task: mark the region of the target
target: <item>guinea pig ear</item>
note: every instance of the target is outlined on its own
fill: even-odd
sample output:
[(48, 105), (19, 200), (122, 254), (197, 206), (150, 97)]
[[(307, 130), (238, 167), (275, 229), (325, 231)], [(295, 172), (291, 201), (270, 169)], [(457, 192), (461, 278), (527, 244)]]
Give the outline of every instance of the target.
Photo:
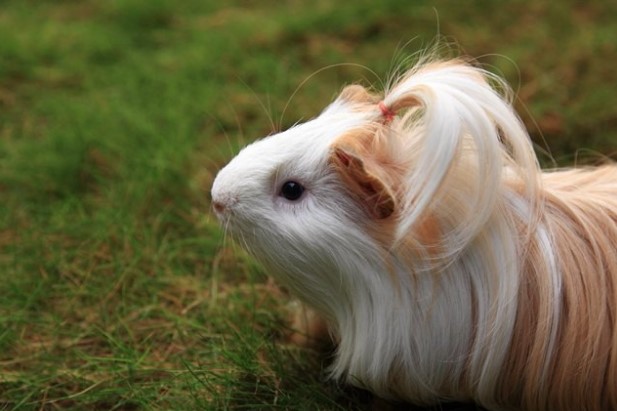
[(366, 104), (370, 105), (375, 104), (379, 101), (379, 97), (375, 95), (370, 93), (367, 89), (359, 85), (348, 85), (343, 89), (338, 98), (340, 100), (357, 104)]
[(351, 147), (346, 147), (340, 144), (335, 144), (330, 157), (330, 162), (338, 173), (343, 181), (358, 202), (359, 201), (374, 219), (384, 219), (389, 217), (394, 213), (396, 204), (395, 197), (385, 180), (379, 176), (376, 169), (378, 165), (366, 158), (363, 158), (361, 153), (357, 152)]

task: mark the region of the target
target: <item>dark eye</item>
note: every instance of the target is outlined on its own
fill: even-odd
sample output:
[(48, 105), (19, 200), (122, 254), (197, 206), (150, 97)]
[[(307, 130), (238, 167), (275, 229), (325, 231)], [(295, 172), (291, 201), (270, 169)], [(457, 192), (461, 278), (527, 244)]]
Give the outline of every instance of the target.
[(305, 189), (301, 184), (294, 181), (287, 181), (282, 184), (281, 189), (280, 195), (287, 199), (287, 200), (294, 201), (298, 200), (302, 195)]

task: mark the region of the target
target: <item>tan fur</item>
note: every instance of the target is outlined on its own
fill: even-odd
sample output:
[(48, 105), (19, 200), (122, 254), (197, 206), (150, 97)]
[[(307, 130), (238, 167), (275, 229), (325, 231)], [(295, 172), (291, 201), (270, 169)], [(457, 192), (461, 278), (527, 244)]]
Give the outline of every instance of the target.
[[(560, 267), (563, 275), (563, 313), (558, 339), (561, 343), (554, 359), (553, 383), (550, 392), (554, 409), (562, 409), (573, 404), (585, 404), (585, 399), (596, 399), (596, 403), (589, 406), (589, 410), (617, 409), (617, 364), (615, 360), (617, 339), (615, 290), (617, 286), (617, 167), (611, 166), (592, 171), (570, 171), (547, 177), (547, 222), (555, 236), (558, 246)], [(608, 408), (601, 405), (603, 397), (606, 405), (611, 404)]]
[[(395, 213), (400, 202), (405, 163), (405, 159), (397, 158), (396, 143), (397, 136), (389, 134), (389, 130), (381, 124), (377, 124), (372, 128), (358, 130), (347, 133), (336, 139), (332, 146), (332, 153), (329, 161), (339, 175), (358, 200), (365, 203), (365, 207), (376, 219), (385, 219), (392, 216), (391, 223), (396, 217)], [(414, 242), (420, 241), (424, 246), (437, 251), (442, 235), (437, 219), (429, 215), (422, 219), (417, 228), (411, 233)], [(382, 227), (374, 233), (373, 237), (386, 248), (390, 246), (393, 239), (391, 235), (392, 229)], [(348, 86), (342, 93), (348, 95), (353, 91), (355, 96), (362, 93), (363, 88), (359, 86)]]
[(339, 96), (340, 99), (355, 105), (375, 105), (379, 100), (378, 96), (370, 93), (363, 87), (359, 85), (349, 85), (344, 88)]
[[(617, 409), (617, 299), (615, 293), (617, 289), (617, 166), (607, 166), (593, 171), (575, 170), (545, 174), (544, 211), (542, 221), (552, 234), (558, 247), (558, 264), (563, 284), (560, 304), (562, 311), (558, 325), (557, 343), (552, 352), (548, 351), (548, 326), (552, 315), (549, 286), (546, 280), (547, 266), (537, 244), (530, 244), (519, 300), (519, 311), (511, 348), (501, 384), (501, 394), (505, 404), (520, 401), (520, 408), (526, 410), (550, 410), (573, 409), (596, 411)], [(542, 369), (546, 360), (550, 361), (550, 372), (543, 380)]]

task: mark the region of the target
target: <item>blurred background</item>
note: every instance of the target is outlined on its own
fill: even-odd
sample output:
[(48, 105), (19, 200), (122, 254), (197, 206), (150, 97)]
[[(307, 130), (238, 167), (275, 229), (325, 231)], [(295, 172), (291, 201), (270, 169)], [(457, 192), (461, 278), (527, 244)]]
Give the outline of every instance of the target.
[(401, 60), (432, 44), (438, 36), (508, 80), (517, 95), (517, 105), (546, 167), (591, 164), (617, 154), (617, 2), (611, 1), (410, 1), (399, 0), (339, 2), (323, 0), (263, 1), (162, 0), (2, 0), (0, 10), (0, 409), (47, 410), (55, 409), (122, 410), (151, 409), (383, 409), (366, 394), (325, 381), (326, 355), (284, 344), (288, 297), (271, 282), (261, 268), (224, 238), (209, 210), (209, 188), (217, 170), (245, 143), (317, 115), (346, 83), (359, 82), (379, 89)]

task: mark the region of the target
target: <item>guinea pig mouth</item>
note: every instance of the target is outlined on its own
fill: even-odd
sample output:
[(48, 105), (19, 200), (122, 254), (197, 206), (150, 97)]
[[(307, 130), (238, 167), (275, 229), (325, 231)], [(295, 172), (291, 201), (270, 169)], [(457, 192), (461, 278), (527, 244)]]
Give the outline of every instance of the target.
[(250, 232), (250, 228), (254, 225), (250, 220), (245, 220), (242, 216), (243, 214), (236, 209), (238, 202), (238, 200), (234, 198), (223, 196), (213, 196), (211, 204), (211, 208), (219, 223), (226, 235), (230, 235), (233, 239), (238, 240), (244, 245), (247, 244), (246, 237)]

